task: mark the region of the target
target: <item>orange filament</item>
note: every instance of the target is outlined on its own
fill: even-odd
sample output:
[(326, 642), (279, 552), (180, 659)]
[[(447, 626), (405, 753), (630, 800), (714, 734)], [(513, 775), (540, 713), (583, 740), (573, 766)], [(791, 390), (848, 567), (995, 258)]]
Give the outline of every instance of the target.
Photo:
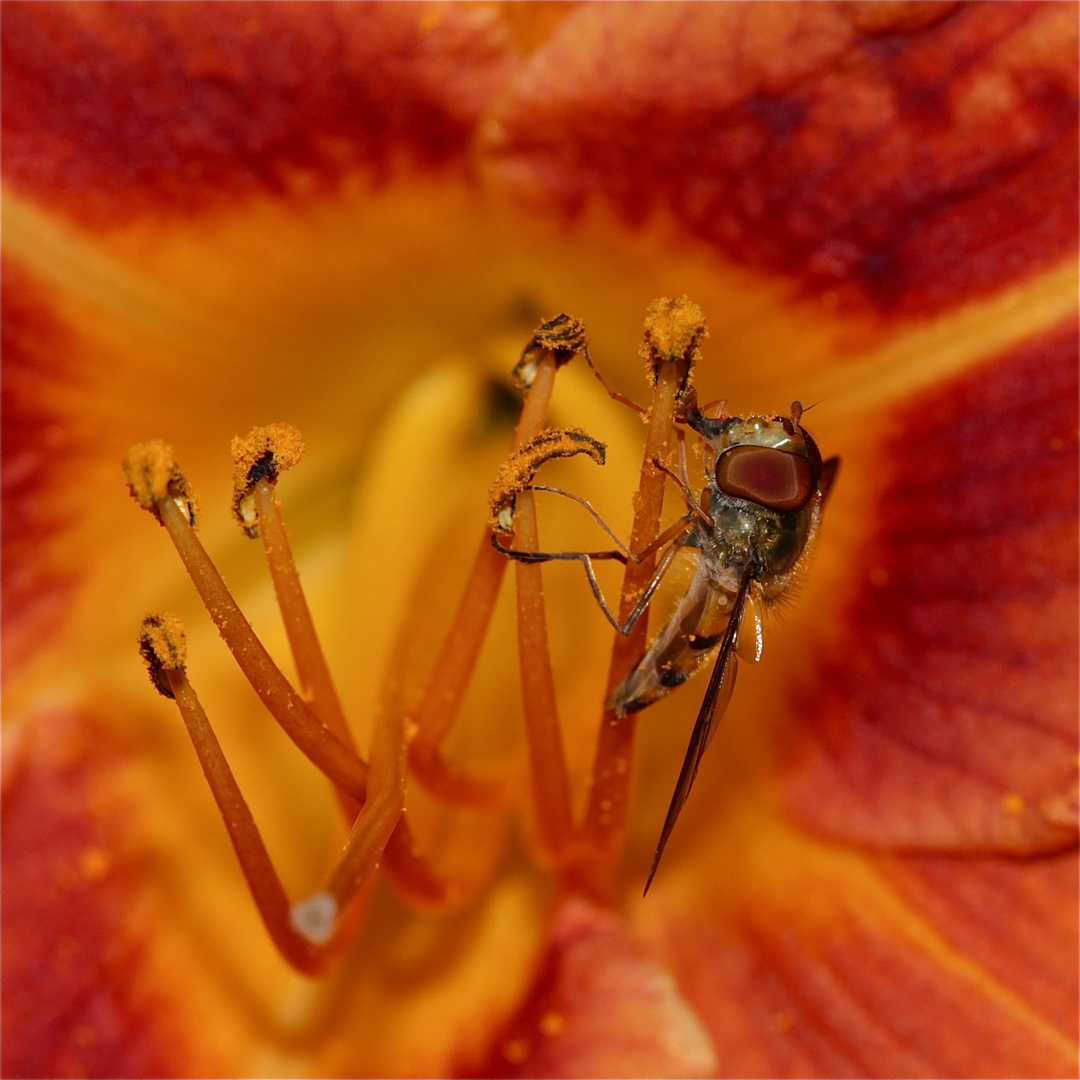
[[(440, 748), (457, 715), (484, 641), (508, 560), (491, 546), (492, 529), (485, 528), (472, 569), (452, 624), (453, 630), (443, 643), (415, 716), (415, 734), (409, 748), (409, 764), (415, 774), (432, 792), (451, 802), (479, 807), (502, 805), (510, 800), (510, 793), (498, 781), (467, 776), (442, 758)], [(559, 360), (552, 352), (548, 352), (536, 365), (514, 434), (511, 452), (518, 449), (544, 429)]]
[(361, 759), (336, 737), (313, 712), (287, 680), (257, 637), (229, 592), (222, 578), (183, 514), (171, 498), (157, 501), (158, 513), (211, 617), (241, 670), (268, 710), (301, 751), (337, 786), (363, 801), (368, 771)]
[[(541, 566), (518, 561), (516, 568), (519, 658), (524, 712), (532, 778), (533, 800), (541, 846), (552, 857), (558, 860), (567, 850), (573, 830), (570, 787), (557, 712), (554, 681), (549, 652)], [(515, 519), (515, 544), (522, 550), (540, 551), (534, 496), (530, 490), (517, 495)]]
[[(273, 483), (265, 477), (254, 484), (252, 509), (256, 528), (263, 541), (276, 596), (300, 682), (314, 713), (343, 744), (356, 754), (356, 747), (320, 644), (295, 564)], [(388, 874), (397, 889), (417, 902), (430, 906), (440, 906), (447, 901), (449, 893), (446, 883), (434, 874), (418, 853), (406, 820), (402, 816), (385, 851)], [(363, 803), (339, 788), (337, 792), (347, 823), (353, 826)], [(248, 462), (239, 462), (238, 469)]]
[[(593, 888), (606, 889), (602, 876), (610, 873), (625, 836), (633, 746), (636, 727), (635, 716), (617, 717), (612, 709), (606, 708), (601, 721), (584, 826), (584, 840), (591, 857), (583, 873)], [(653, 464), (654, 459), (663, 460), (667, 453), (674, 425), (675, 407), (686, 380), (686, 361), (661, 366), (651, 407), (639, 489), (634, 501), (635, 513), (629, 546), (633, 552), (650, 550), (659, 532), (665, 485), (665, 474)], [(647, 637), (647, 620), (641, 617), (628, 635), (615, 636), (606, 693), (608, 697), (644, 653)], [(656, 553), (652, 551), (638, 562), (627, 562), (620, 601), (619, 620), (624, 622), (653, 575)]]
[(236, 855), (260, 914), (273, 941), (286, 959), (300, 970), (310, 974), (317, 974), (340, 952), (344, 944), (344, 934), (316, 945), (290, 926), (288, 900), (254, 820), (202, 707), (186, 676), (186, 643), (179, 619), (170, 615), (156, 615), (144, 619), (139, 645), (152, 679), (160, 692), (176, 701), (208, 783), (222, 816)]

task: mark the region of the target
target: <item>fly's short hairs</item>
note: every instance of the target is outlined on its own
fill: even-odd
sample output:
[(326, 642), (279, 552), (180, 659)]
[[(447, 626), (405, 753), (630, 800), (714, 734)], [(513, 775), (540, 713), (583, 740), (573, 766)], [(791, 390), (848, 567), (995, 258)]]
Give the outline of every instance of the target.
[(174, 695), (169, 685), (166, 671), (184, 669), (187, 661), (186, 638), (181, 621), (178, 616), (166, 613), (148, 615), (142, 623), (138, 640), (139, 649), (153, 684), (163, 696), (172, 699)]
[(652, 385), (656, 384), (660, 368), (667, 362), (684, 361), (688, 366), (681, 393), (691, 384), (693, 366), (701, 359), (700, 343), (708, 336), (707, 324), (701, 308), (684, 296), (677, 299), (661, 298), (654, 301), (647, 310), (642, 344), (639, 351), (647, 366), (647, 375)]
[(521, 390), (526, 390), (530, 387), (540, 362), (546, 355), (552, 355), (558, 368), (567, 363), (578, 353), (587, 348), (584, 323), (564, 312), (540, 325), (526, 345), (512, 375), (515, 385)]
[(235, 437), (230, 444), (233, 458), (233, 514), (248, 538), (256, 538), (260, 534), (254, 493), (255, 487), (263, 480), (275, 485), (280, 473), (299, 463), (306, 451), (299, 431), (290, 424), (277, 423), (255, 428), (245, 437)]
[(556, 458), (564, 458), (585, 454), (602, 466), (606, 460), (606, 446), (579, 428), (551, 428), (543, 431), (508, 456), (500, 468), (489, 495), (489, 524), (494, 531), (502, 533), (512, 532), (512, 518), (516, 495), (530, 487), (537, 471), (546, 462)]
[(185, 514), (190, 525), (195, 526), (197, 515), (197, 502), (188, 482), (177, 462), (172, 448), (159, 439), (132, 446), (125, 456), (123, 467), (129, 491), (139, 505), (150, 512), (163, 525), (158, 504), (167, 499), (173, 499)]

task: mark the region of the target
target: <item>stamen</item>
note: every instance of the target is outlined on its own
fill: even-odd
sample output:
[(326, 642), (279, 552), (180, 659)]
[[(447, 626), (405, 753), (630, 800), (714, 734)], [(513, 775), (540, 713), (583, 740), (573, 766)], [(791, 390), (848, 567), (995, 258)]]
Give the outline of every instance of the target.
[(234, 465), (234, 514), (247, 536), (262, 538), (275, 593), (299, 679), (301, 690), (315, 713), (343, 744), (355, 750), (355, 744), (326, 662), (300, 580), (274, 488), (280, 472), (298, 463), (305, 449), (298, 430), (287, 423), (252, 429), (246, 438), (234, 438), (231, 447)]
[[(553, 673), (551, 667), (541, 569), (541, 565), (518, 562), (516, 566), (519, 657), (524, 712), (532, 778), (533, 800), (541, 845), (556, 861), (565, 852), (571, 839), (573, 825), (569, 781), (557, 711)], [(540, 550), (534, 496), (530, 490), (518, 494), (515, 517), (515, 543), (523, 550)]]
[[(190, 504), (194, 501), (188, 485), (168, 448), (159, 443), (132, 448), (124, 464), (134, 496), (144, 505), (143, 496), (136, 491), (135, 481), (152, 474), (154, 483), (146, 489), (151, 504), (148, 508), (164, 525), (208, 611), (246, 678), (277, 722), (299, 748), (336, 785), (361, 801), (364, 797), (367, 770), (360, 758), (328, 729), (291, 686), (255, 634), (196, 535), (174, 491), (183, 491)], [(147, 448), (156, 455), (167, 450), (169, 469), (140, 467), (147, 460)]]
[[(414, 734), (409, 747), (409, 763), (416, 776), (437, 795), (461, 805), (490, 806), (509, 802), (511, 794), (499, 783), (466, 776), (443, 759), (440, 748), (457, 715), (489, 626), (508, 560), (491, 545), (493, 532), (489, 525), (482, 535), (472, 569), (452, 623), (453, 633), (448, 635), (436, 660), (423, 697), (414, 714)], [(512, 443), (513, 452), (544, 430), (559, 358), (550, 348), (531, 372), (531, 379)], [(526, 356), (536, 342), (536, 335), (526, 348)]]
[(299, 970), (309, 974), (317, 974), (337, 955), (343, 944), (343, 938), (332, 942), (330, 934), (317, 944), (300, 934), (290, 925), (288, 899), (255, 822), (203, 709), (187, 678), (184, 659), (186, 648), (182, 626), (176, 616), (156, 615), (144, 620), (139, 640), (140, 648), (155, 683), (162, 677), (167, 683), (169, 696), (176, 701), (261, 917), (272, 939), (285, 958)]
[(515, 383), (521, 391), (530, 389), (542, 361), (549, 356), (553, 358), (558, 368), (569, 362), (577, 353), (587, 349), (584, 323), (568, 314), (563, 313), (539, 326), (523, 351), (522, 355), (512, 373)]
[[(261, 536), (278, 603), (301, 686), (313, 712), (346, 747), (355, 752), (357, 748), (323, 652), (297, 570), (275, 490), (276, 481), (280, 472), (298, 462), (304, 450), (299, 432), (290, 425), (278, 424), (254, 429), (246, 439), (233, 439), (232, 448), (234, 459), (234, 511), (247, 536)], [(402, 816), (385, 851), (388, 875), (399, 890), (417, 902), (431, 906), (446, 903), (449, 886), (436, 875), (418, 853), (406, 819)], [(363, 803), (339, 788), (337, 793), (347, 824), (353, 825)]]
[[(666, 459), (680, 395), (691, 385), (693, 363), (698, 359), (700, 342), (708, 333), (701, 310), (684, 297), (677, 301), (659, 299), (648, 309), (642, 353), (655, 380), (639, 488), (634, 500), (635, 514), (629, 546), (635, 552), (646, 551), (658, 536), (664, 497), (665, 475), (653, 462)], [(585, 885), (604, 892), (626, 829), (631, 766), (636, 720), (633, 715), (620, 718), (606, 706), (599, 732), (583, 834), (592, 858), (577, 869)], [(647, 640), (647, 620), (641, 617), (627, 636), (615, 636), (607, 686), (607, 700), (644, 652)], [(620, 604), (619, 621), (624, 622), (652, 577), (655, 560), (654, 551), (639, 562), (629, 561), (626, 568)]]
[(658, 298), (647, 308), (643, 342), (638, 354), (647, 362), (647, 378), (655, 388), (661, 370), (666, 363), (685, 365), (680, 392), (684, 392), (692, 386), (693, 367), (701, 358), (700, 344), (708, 335), (707, 323), (700, 307), (684, 295), (678, 299)]
[[(407, 627), (403, 627), (394, 643), (379, 701), (371, 750), (367, 799), (355, 821), (340, 860), (319, 891), (293, 908), (292, 925), (300, 925), (319, 934), (334, 933), (338, 912), (343, 912), (377, 868), (390, 838), (403, 816), (405, 793), (405, 732), (401, 702), (403, 678), (411, 637)], [(334, 921), (329, 925), (319, 924), (318, 917)]]

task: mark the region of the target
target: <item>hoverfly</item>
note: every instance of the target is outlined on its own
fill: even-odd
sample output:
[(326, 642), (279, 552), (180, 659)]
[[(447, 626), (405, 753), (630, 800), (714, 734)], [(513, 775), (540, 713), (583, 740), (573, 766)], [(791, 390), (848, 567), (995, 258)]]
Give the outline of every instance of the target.
[[(761, 611), (789, 588), (809, 556), (839, 464), (837, 456), (823, 461), (815, 442), (801, 424), (803, 406), (795, 401), (789, 415), (706, 416), (690, 389), (683, 402), (681, 420), (703, 439), (707, 480), (700, 499), (692, 492), (682, 454), (678, 473), (654, 461), (679, 486), (688, 512), (660, 537), (667, 547), (649, 584), (626, 621), (619, 625), (603, 598), (590, 562), (596, 558), (639, 559), (646, 553), (619, 552), (523, 552), (495, 543), (508, 556), (525, 561), (576, 559), (583, 563), (591, 587), (606, 617), (620, 633), (627, 634), (643, 614), (679, 551), (697, 554), (696, 566), (685, 593), (642, 657), (612, 693), (606, 705), (619, 717), (644, 709), (687, 680), (714, 656), (715, 661), (660, 836), (645, 887), (647, 892), (676, 821), (688, 797), (704, 753), (734, 690), (738, 657), (753, 662), (761, 656)], [(613, 538), (613, 534), (586, 501), (555, 488), (531, 487), (568, 496), (586, 507)]]

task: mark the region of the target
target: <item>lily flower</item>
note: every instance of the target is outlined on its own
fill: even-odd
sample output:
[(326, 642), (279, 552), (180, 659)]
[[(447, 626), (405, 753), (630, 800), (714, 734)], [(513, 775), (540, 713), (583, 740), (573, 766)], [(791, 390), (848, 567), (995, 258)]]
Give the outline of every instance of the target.
[[(41, 4), (3, 3), (3, 1075), (14, 1076), (362, 1075), (749, 1076), (1075, 1075), (1077, 1067), (1077, 9), (1057, 3), (271, 4)], [(345, 833), (334, 789), (278, 729), (236, 669), (164, 532), (130, 502), (118, 466), (130, 445), (163, 439), (201, 500), (199, 537), (275, 662), (294, 675), (260, 546), (230, 521), (229, 440), (272, 422), (296, 426), (308, 450), (277, 493), (317, 629), (356, 743), (368, 757), (386, 714), (402, 725), (418, 709), (483, 537), (487, 490), (508, 450), (518, 403), (507, 376), (538, 323), (566, 311), (585, 324), (592, 360), (621, 395), (646, 400), (637, 348), (649, 303), (688, 294), (706, 314), (696, 391), (738, 415), (782, 412), (798, 397), (817, 445), (844, 461), (799, 595), (765, 623), (763, 660), (745, 667), (647, 897), (640, 893), (703, 688), (693, 680), (623, 725), (601, 725), (612, 634), (576, 565), (544, 567), (552, 678), (566, 763), (567, 835), (589, 836), (570, 873), (539, 811), (550, 789), (528, 779), (525, 722), (540, 699), (541, 646), (518, 649), (512, 589), (505, 588), (442, 754), (447, 777), (511, 781), (510, 805), (442, 799), (412, 764), (402, 795), (417, 852), (446, 893), (425, 899), (396, 880), (390, 854), (350, 908), (356, 935), (316, 978), (290, 967), (263, 927), (175, 707), (149, 687), (133, 641), (148, 612), (174, 611), (187, 629), (187, 668), (289, 898), (308, 896), (339, 854)], [(646, 428), (575, 360), (558, 373), (549, 418), (607, 443), (607, 463), (553, 462), (542, 475), (589, 500), (621, 539), (629, 537)], [(595, 543), (587, 513), (536, 501), (545, 548), (575, 550)]]

